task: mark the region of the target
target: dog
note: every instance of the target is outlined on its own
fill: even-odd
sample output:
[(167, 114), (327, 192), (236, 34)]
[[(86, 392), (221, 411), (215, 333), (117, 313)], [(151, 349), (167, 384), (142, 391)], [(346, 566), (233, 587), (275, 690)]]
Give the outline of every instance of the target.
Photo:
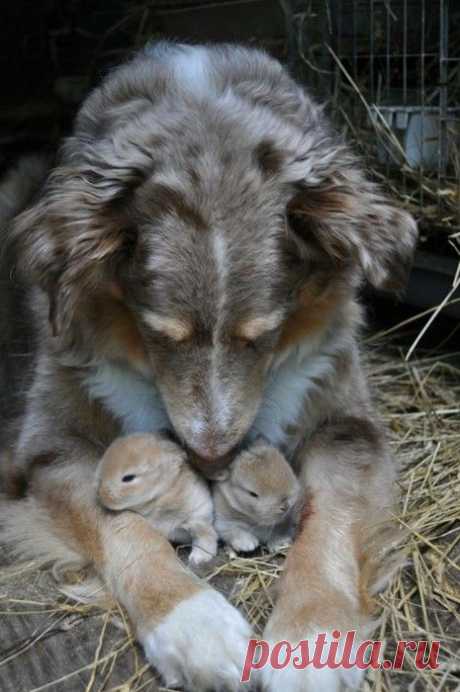
[[(209, 479), (262, 438), (297, 469), (306, 507), (278, 585), (278, 598), (263, 635), (268, 642), (314, 640), (318, 632), (357, 630), (357, 639), (367, 638), (373, 626), (372, 595), (388, 578), (394, 560), (384, 557), (393, 544), (385, 523), (391, 515), (395, 469), (361, 366), (358, 338), (363, 319), (358, 292), (365, 279), (374, 287), (396, 291), (403, 287), (417, 237), (415, 220), (392, 202), (366, 175), (361, 164), (329, 123), (325, 112), (276, 60), (257, 50), (233, 45), (201, 46), (161, 43), (146, 48), (112, 73), (86, 99), (50, 173), (39, 183), (24, 162), (7, 176), (2, 186), (2, 242), (28, 290), (23, 312), (26, 323), (33, 326), (32, 353), (17, 390), (25, 393), (13, 446), (16, 486), (25, 497), (6, 501), (1, 510), (3, 536), (21, 555), (64, 563), (83, 558), (92, 563), (108, 589), (125, 607), (147, 656), (168, 685), (199, 691), (218, 686), (237, 691), (250, 630), (244, 618), (225, 598), (186, 570), (167, 541), (141, 516), (132, 512), (109, 513), (97, 503), (94, 479), (99, 459), (115, 438), (135, 433), (173, 436), (178, 447), (193, 453), (197, 469)], [(266, 692), (334, 691), (359, 685), (363, 672), (356, 669), (263, 669), (259, 683)]]

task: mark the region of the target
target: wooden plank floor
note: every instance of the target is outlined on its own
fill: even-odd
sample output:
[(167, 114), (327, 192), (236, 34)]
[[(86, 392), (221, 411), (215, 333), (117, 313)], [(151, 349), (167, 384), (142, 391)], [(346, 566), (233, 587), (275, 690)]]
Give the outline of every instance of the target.
[[(6, 567), (0, 551), (0, 692), (29, 692), (43, 690), (73, 692), (132, 691), (141, 689), (150, 692), (158, 690), (152, 671), (147, 667), (141, 649), (129, 641), (126, 632), (112, 624), (107, 614), (96, 608), (86, 608), (81, 612), (65, 597), (58, 594), (54, 581), (49, 573), (32, 569), (18, 572), (14, 566)], [(140, 677), (136, 674), (136, 685), (130, 686), (129, 681), (132, 676), (145, 667), (145, 673)], [(96, 657), (102, 662), (95, 668), (93, 664)]]

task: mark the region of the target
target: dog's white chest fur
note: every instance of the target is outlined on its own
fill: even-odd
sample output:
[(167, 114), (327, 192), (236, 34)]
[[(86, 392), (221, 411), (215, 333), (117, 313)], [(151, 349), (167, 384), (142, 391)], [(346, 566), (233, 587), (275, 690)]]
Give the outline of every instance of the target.
[(283, 445), (287, 427), (298, 422), (310, 395), (318, 387), (319, 383), (333, 371), (333, 360), (329, 353), (310, 355), (307, 349), (300, 348), (293, 351), (273, 372), (267, 384), (263, 400), (249, 434), (249, 439), (254, 439), (259, 436), (263, 437), (275, 446)]
[(87, 378), (86, 383), (91, 397), (102, 401), (121, 423), (125, 435), (140, 432), (148, 432), (153, 433), (163, 429), (171, 429), (170, 421), (159, 393), (153, 383), (146, 380), (140, 375), (127, 368), (109, 363), (98, 366)]
[[(333, 370), (333, 361), (330, 354), (311, 354), (306, 350), (295, 349), (270, 375), (259, 411), (246, 440), (251, 441), (261, 435), (274, 446), (283, 445), (287, 427), (298, 422), (310, 394), (318, 387), (318, 383)], [(153, 433), (163, 430), (173, 428), (160, 395), (153, 382), (149, 381), (130, 369), (114, 364), (107, 363), (99, 366), (87, 377), (86, 382), (91, 397), (102, 401), (121, 423), (124, 435), (139, 432)]]

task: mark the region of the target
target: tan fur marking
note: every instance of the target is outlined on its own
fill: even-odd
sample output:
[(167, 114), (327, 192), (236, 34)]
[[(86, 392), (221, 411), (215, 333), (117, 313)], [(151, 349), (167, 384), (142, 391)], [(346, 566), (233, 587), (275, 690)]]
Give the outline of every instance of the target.
[(303, 290), (301, 294), (298, 307), (295, 311), (286, 321), (277, 347), (280, 352), (310, 336), (321, 331), (326, 327), (340, 300), (340, 294), (337, 292), (326, 292), (319, 296), (307, 285)]
[[(299, 638), (305, 637), (305, 623), (314, 623), (316, 627), (328, 630), (333, 622), (334, 628), (341, 629), (348, 627), (356, 616), (355, 605), (344, 592), (338, 590), (334, 584), (330, 583), (318, 556), (322, 556), (327, 540), (330, 519), (316, 512), (313, 500), (310, 505), (312, 509), (307, 521), (304, 521), (294, 544), (289, 551), (281, 580), (278, 589), (279, 596), (273, 619), (281, 630), (288, 631), (291, 636)], [(292, 607), (292, 594), (298, 593), (301, 589), (304, 596), (298, 600), (296, 609)], [(308, 585), (308, 591), (303, 590), (303, 585)]]
[(73, 482), (69, 480), (48, 488), (44, 491), (43, 495), (50, 517), (63, 540), (67, 540), (74, 549), (88, 560), (98, 565), (102, 564), (104, 553), (103, 547), (98, 529), (99, 521), (98, 517), (99, 512), (91, 502), (89, 498), (86, 502), (77, 500), (72, 497)]
[(92, 299), (87, 313), (94, 331), (96, 349), (99, 354), (107, 357), (125, 360), (137, 369), (144, 370), (148, 367), (147, 358), (141, 334), (139, 330), (133, 315), (127, 306), (110, 290), (111, 295), (105, 294)]
[(253, 341), (265, 333), (277, 327), (281, 321), (282, 317), (282, 312), (276, 311), (268, 315), (250, 318), (241, 322), (236, 326), (235, 335), (239, 338)]
[[(135, 603), (137, 627), (138, 631), (146, 627), (150, 628), (159, 622), (172, 611), (175, 606), (203, 589), (202, 584), (188, 573), (178, 559), (171, 544), (151, 527), (145, 519), (134, 513), (122, 513), (113, 522), (111, 529), (112, 534), (106, 544), (107, 550), (114, 539), (118, 547), (118, 554), (113, 556), (111, 571), (119, 583), (118, 588), (122, 587), (124, 595), (131, 594), (130, 600)], [(155, 585), (152, 589), (152, 575), (154, 575)], [(133, 543), (133, 536), (135, 536), (135, 547)]]
[[(359, 574), (358, 590), (361, 612), (370, 616), (375, 614), (378, 610), (379, 606), (377, 599), (370, 594), (372, 584), (376, 580), (376, 576), (380, 563), (380, 559), (377, 564), (375, 561), (375, 556), (372, 551), (367, 551), (360, 548), (363, 541), (363, 536), (360, 527), (353, 527), (352, 532), (357, 550), (357, 558), (360, 569)], [(377, 559), (380, 557), (377, 550)]]
[(306, 523), (311, 517), (313, 513), (312, 503), (312, 499), (309, 493), (305, 493), (303, 499), (299, 517), (298, 529), (297, 533), (300, 534), (303, 530)]
[(153, 312), (146, 312), (143, 316), (145, 322), (151, 328), (164, 334), (175, 341), (183, 341), (191, 337), (193, 329), (191, 324), (188, 323), (179, 319), (163, 316)]

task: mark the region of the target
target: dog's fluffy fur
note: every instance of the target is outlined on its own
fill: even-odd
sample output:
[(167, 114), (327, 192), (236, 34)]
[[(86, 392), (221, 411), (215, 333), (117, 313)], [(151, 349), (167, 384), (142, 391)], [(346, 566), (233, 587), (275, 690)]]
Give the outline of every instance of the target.
[[(290, 552), (266, 635), (270, 640), (306, 638), (315, 632), (354, 628), (365, 637), (371, 621), (369, 594), (381, 580), (382, 555), (391, 542), (378, 526), (390, 513), (394, 467), (372, 409), (356, 343), (361, 316), (356, 294), (364, 278), (377, 287), (401, 289), (416, 239), (416, 227), (408, 213), (396, 208), (365, 175), (354, 156), (330, 127), (324, 113), (278, 63), (259, 51), (232, 46), (192, 47), (165, 43), (150, 47), (107, 77), (83, 104), (76, 123), (42, 189), (36, 182), (36, 168), (24, 164), (5, 181), (1, 192), (2, 239), (31, 288), (26, 306), (33, 311), (37, 347), (23, 416), (14, 449), (14, 484), (29, 496), (3, 508), (4, 534), (22, 549), (50, 559), (79, 556), (93, 563), (108, 588), (126, 607), (148, 655), (169, 680), (199, 691), (218, 682), (236, 690), (248, 628), (234, 609), (183, 569), (166, 540), (135, 514), (108, 515), (96, 504), (93, 477), (100, 456), (117, 435), (135, 432), (167, 433), (194, 453), (198, 467), (209, 476), (261, 437), (282, 452), (300, 473), (307, 501), (300, 533)], [(338, 690), (343, 681), (340, 672), (327, 670), (321, 683), (309, 683), (302, 671), (266, 671), (265, 690)], [(204, 658), (193, 635), (197, 626), (209, 650)], [(29, 206), (11, 223), (11, 217), (29, 202)], [(10, 319), (6, 298), (3, 321)]]

